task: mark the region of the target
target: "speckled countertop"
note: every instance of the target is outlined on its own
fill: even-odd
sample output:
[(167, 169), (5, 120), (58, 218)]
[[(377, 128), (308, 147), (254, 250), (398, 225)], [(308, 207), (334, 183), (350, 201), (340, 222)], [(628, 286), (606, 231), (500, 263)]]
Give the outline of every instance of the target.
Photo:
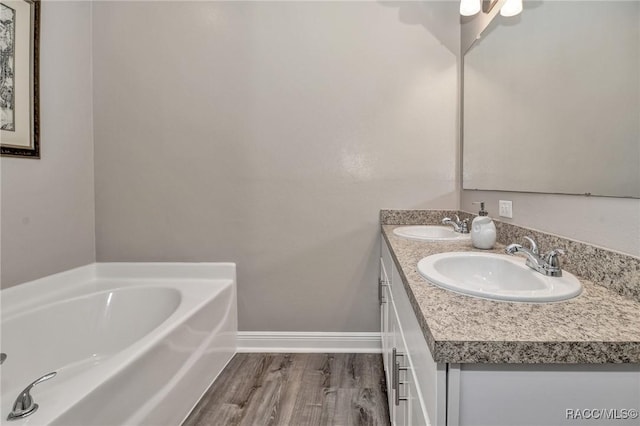
[[(399, 225), (382, 225), (383, 235), (388, 244), (419, 323), (436, 362), (455, 363), (640, 363), (640, 302), (620, 295), (603, 286), (581, 279), (584, 289), (581, 295), (569, 301), (545, 304), (499, 302), (466, 296), (442, 289), (427, 282), (417, 271), (417, 262), (424, 257), (438, 253), (456, 251), (487, 251), (473, 249), (470, 242), (429, 242), (413, 241), (396, 236), (392, 230)], [(504, 246), (497, 244), (494, 252), (501, 253)]]

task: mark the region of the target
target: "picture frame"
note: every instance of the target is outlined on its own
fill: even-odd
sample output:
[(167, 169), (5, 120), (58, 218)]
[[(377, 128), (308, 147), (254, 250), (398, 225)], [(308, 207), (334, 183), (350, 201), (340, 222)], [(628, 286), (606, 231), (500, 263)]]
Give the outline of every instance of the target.
[(7, 156), (40, 159), (39, 107), (39, 55), (40, 21), (40, 0), (0, 0), (0, 155)]

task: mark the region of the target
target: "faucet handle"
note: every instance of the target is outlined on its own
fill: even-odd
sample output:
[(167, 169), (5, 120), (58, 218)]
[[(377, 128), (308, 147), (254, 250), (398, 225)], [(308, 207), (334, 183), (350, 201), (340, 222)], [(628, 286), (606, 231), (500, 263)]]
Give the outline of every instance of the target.
[(30, 393), (31, 389), (36, 385), (52, 378), (58, 373), (53, 372), (45, 375), (37, 379), (26, 387), (20, 394), (14, 403), (12, 412), (8, 415), (7, 419), (8, 421), (19, 419), (30, 415), (38, 409), (38, 404), (34, 403)]
[(539, 252), (538, 246), (536, 242), (531, 237), (527, 236), (526, 236), (523, 238), (528, 241), (530, 246), (530, 251), (534, 254), (538, 254)]
[(548, 266), (555, 268), (560, 269), (560, 265), (559, 256), (564, 255), (566, 252), (562, 249), (556, 249), (550, 251), (550, 252), (545, 255), (545, 262), (546, 262)]

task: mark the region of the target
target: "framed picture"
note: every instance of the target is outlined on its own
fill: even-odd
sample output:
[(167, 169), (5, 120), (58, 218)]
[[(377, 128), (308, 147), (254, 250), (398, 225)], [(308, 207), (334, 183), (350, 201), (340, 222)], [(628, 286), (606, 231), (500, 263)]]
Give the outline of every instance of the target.
[(0, 145), (1, 155), (30, 158), (40, 158), (39, 127), (39, 39), (40, 5), (39, 0), (0, 0)]

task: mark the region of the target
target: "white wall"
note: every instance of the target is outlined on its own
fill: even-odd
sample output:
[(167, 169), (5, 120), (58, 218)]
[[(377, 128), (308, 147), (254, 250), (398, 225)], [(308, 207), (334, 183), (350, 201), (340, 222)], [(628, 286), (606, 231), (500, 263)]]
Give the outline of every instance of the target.
[[(379, 208), (457, 208), (459, 197), (456, 183), (457, 91), (456, 55), (450, 51), (451, 40), (459, 41), (456, 3), (420, 3), (421, 14), (410, 14), (417, 3), (337, 2), (99, 2), (94, 5), (94, 106), (95, 114), (97, 258), (101, 261), (238, 261), (240, 329), (287, 331), (374, 331), (378, 329), (376, 278), (379, 253)], [(443, 33), (443, 25), (431, 32), (435, 14), (443, 13), (454, 23)]]
[(41, 51), (40, 62), (41, 160), (3, 157), (1, 161), (1, 280), (3, 288), (57, 272), (93, 262), (95, 257), (92, 104), (91, 49), (91, 4), (87, 2), (43, 2), (41, 6)]

